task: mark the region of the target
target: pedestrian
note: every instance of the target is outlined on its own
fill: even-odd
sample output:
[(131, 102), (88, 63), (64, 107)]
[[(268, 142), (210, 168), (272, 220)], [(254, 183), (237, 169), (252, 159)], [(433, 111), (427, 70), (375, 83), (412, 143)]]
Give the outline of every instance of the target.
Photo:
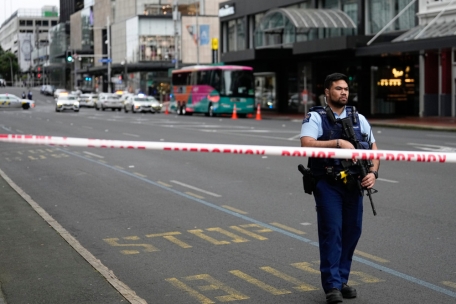
[[(356, 289), (348, 285), (349, 276), (354, 252), (362, 232), (363, 200), (362, 192), (358, 187), (358, 180), (364, 189), (372, 189), (378, 176), (379, 160), (373, 160), (372, 165), (363, 179), (359, 177), (359, 167), (354, 165), (354, 160), (342, 160), (331, 158), (310, 158), (308, 166), (315, 179), (313, 193), (316, 205), (319, 243), (321, 281), (326, 297), (326, 303), (330, 304), (343, 302), (343, 298), (354, 298), (358, 295)], [(351, 118), (357, 139), (363, 147), (374, 150), (378, 149), (370, 126), (365, 117), (357, 112), (355, 108), (347, 105), (349, 92), (348, 79), (345, 75), (338, 73), (327, 75), (324, 83), (326, 103), (326, 107), (318, 106), (311, 108), (303, 121), (301, 132), (301, 147), (355, 149), (354, 145), (346, 139), (341, 125), (336, 119)], [(348, 172), (351, 181), (356, 183), (355, 187), (340, 174), (338, 179), (337, 173), (343, 172)], [(347, 171), (347, 163), (351, 165)]]
[(26, 99), (26, 94), (24, 90), (22, 94), (22, 99)]
[(28, 99), (31, 100), (32, 100), (32, 93), (29, 89), (28, 95)]

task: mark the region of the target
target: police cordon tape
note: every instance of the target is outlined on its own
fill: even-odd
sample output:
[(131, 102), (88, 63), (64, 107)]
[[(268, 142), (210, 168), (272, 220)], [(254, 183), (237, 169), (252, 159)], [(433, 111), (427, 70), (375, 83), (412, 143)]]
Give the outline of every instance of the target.
[(303, 157), (329, 158), (352, 159), (374, 159), (390, 161), (422, 162), (445, 163), (456, 163), (456, 153), (444, 153), (409, 151), (374, 150), (333, 149), (329, 148), (309, 148), (285, 146), (266, 146), (244, 145), (218, 144), (190, 143), (162, 142), (129, 141), (98, 139), (32, 135), (10, 134), (0, 134), (0, 142), (4, 142), (28, 144), (41, 145), (64, 146), (73, 146), (95, 148), (129, 149), (146, 150), (177, 151), (235, 154), (274, 156)]

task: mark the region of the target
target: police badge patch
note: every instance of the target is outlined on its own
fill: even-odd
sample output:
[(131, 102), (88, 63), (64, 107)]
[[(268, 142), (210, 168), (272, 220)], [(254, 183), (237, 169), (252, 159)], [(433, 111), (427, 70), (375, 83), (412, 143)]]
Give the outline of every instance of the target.
[(309, 121), (311, 117), (311, 113), (308, 113), (303, 120), (302, 124), (309, 122)]

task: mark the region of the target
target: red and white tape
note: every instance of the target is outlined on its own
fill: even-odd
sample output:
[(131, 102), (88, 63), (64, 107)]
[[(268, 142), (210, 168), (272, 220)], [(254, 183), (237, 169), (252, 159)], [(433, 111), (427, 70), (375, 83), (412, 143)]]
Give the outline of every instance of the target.
[(64, 137), (30, 135), (0, 134), (0, 142), (21, 143), (25, 144), (86, 147), (97, 148), (140, 149), (151, 150), (174, 151), (237, 154), (275, 156), (302, 157), (330, 158), (353, 159), (376, 159), (390, 161), (423, 162), (444, 163), (456, 163), (456, 153), (443, 153), (412, 151), (372, 150), (360, 150), (317, 148), (308, 148), (284, 146), (265, 146), (243, 145), (213, 144), (191, 143), (159, 142), (129, 141)]

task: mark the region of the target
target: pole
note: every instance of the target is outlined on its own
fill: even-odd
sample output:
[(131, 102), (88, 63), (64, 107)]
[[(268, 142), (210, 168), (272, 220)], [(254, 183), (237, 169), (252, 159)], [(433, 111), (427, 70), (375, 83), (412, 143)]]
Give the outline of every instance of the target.
[(111, 93), (111, 56), (110, 37), (110, 20), (108, 15), (107, 18), (107, 42), (108, 60), (107, 74), (108, 88), (108, 93)]
[(199, 43), (200, 39), (199, 34), (199, 19), (200, 3), (198, 4), (198, 8), (196, 16), (196, 35), (197, 53), (197, 65), (201, 64), (200, 63), (199, 48)]
[(126, 88), (128, 92), (128, 79), (127, 64), (127, 59), (125, 56), (124, 67), (124, 76), (125, 90)]
[[(303, 72), (304, 76), (303, 74), (304, 84), (304, 91), (307, 92), (307, 84), (306, 71), (306, 67), (304, 66)], [(309, 99), (307, 94), (307, 100), (303, 100), (304, 102), (304, 112), (306, 115), (308, 108), (308, 101)]]
[(11, 75), (11, 85), (13, 88), (13, 82), (14, 84), (13, 77), (13, 73), (12, 60), (8, 55), (7, 57), (10, 61), (10, 67), (11, 71), (10, 69)]
[(178, 27), (177, 22), (179, 13), (178, 10), (178, 0), (174, 0), (173, 6), (174, 6), (173, 14), (174, 26), (174, 41), (175, 47), (174, 45), (175, 52), (174, 56), (175, 64), (175, 69), (178, 69), (179, 67), (179, 53), (178, 42), (179, 44), (178, 37)]

